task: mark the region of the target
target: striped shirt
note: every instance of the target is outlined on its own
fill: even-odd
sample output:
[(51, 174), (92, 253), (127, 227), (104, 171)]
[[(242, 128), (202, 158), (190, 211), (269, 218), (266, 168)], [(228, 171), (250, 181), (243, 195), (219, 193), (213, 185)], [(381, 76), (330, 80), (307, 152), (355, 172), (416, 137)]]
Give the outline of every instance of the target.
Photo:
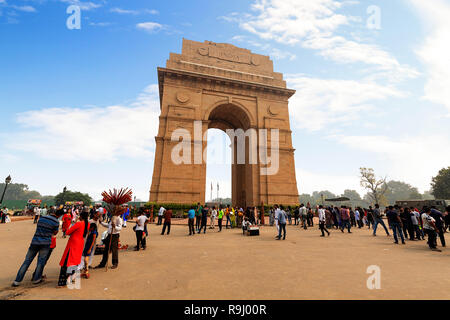
[(55, 231), (58, 231), (59, 227), (59, 220), (54, 216), (41, 216), (38, 221), (36, 230), (33, 238), (31, 244), (34, 245), (51, 245), (52, 237)]

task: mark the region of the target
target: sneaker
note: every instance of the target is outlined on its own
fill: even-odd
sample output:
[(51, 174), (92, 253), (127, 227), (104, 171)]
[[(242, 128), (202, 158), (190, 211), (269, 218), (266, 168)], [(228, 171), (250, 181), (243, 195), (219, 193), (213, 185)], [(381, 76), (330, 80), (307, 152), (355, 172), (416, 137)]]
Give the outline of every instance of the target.
[(11, 286), (14, 287), (18, 287), (20, 284), (20, 282), (14, 281)]
[(433, 248), (430, 250), (438, 252), (442, 252), (442, 250), (435, 248)]
[(398, 241), (394, 241), (395, 244), (398, 244)]
[(40, 280), (33, 281), (32, 284), (36, 284), (34, 285), (39, 284), (45, 281), (42, 279), (38, 279)]

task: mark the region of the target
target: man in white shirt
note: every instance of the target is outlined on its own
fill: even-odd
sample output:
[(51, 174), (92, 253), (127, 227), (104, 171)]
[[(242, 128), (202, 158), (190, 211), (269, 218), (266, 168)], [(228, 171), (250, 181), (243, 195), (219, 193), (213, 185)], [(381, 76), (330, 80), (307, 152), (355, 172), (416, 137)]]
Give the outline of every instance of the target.
[(428, 242), (427, 242), (431, 250), (440, 252), (441, 250), (436, 248), (437, 243), (436, 242), (437, 234), (439, 231), (436, 226), (435, 223), (435, 219), (430, 215), (431, 211), (429, 208), (425, 208), (423, 215), (422, 213), (423, 228), (428, 237)]
[(36, 224), (37, 223), (40, 216), (40, 212), (41, 212), (39, 207), (35, 207), (34, 210), (34, 224)]
[(275, 225), (277, 229), (277, 235), (279, 232), (279, 221), (278, 221), (281, 210), (279, 209), (278, 205), (275, 205), (274, 208), (275, 212), (274, 213), (274, 219)]
[(215, 207), (214, 205), (211, 212), (210, 220), (211, 218), (210, 229), (214, 229), (215, 227), (215, 220), (217, 216), (217, 211)]
[(305, 204), (301, 204), (299, 211), (300, 217), (302, 221), (303, 227), (306, 231), (307, 227), (307, 217), (308, 213), (307, 212), (307, 208), (303, 205)]
[(149, 219), (145, 214), (143, 208), (140, 208), (139, 215), (136, 221), (136, 225), (135, 229), (137, 242), (137, 247), (136, 245), (135, 251), (139, 251), (141, 245), (143, 251), (144, 250), (146, 249), (146, 238), (144, 233), (145, 225), (149, 223)]
[(326, 217), (325, 212), (322, 205), (320, 205), (318, 210), (319, 222), (319, 227), (320, 229), (322, 234), (321, 237), (323, 237), (325, 236), (324, 231), (326, 231), (328, 235), (329, 236), (330, 236), (330, 232), (326, 229), (325, 224)]
[(118, 266), (118, 247), (120, 235), (120, 231), (122, 230), (123, 221), (120, 215), (123, 211), (119, 209), (112, 213), (111, 219), (109, 223), (101, 222), (101, 225), (108, 228), (108, 235), (104, 241), (105, 246), (102, 260), (99, 265), (95, 267), (96, 269), (105, 267), (108, 260), (110, 246), (112, 253), (112, 265), (111, 269), (116, 269)]
[(158, 213), (158, 220), (157, 225), (161, 225), (162, 223), (162, 221), (164, 213), (167, 210), (162, 206), (161, 206)]

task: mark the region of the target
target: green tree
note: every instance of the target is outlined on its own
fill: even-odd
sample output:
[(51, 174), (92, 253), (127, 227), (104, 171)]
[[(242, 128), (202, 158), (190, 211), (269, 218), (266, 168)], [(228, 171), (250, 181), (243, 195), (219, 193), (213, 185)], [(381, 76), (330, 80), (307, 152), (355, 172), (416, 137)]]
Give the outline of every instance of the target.
[(80, 192), (75, 192), (68, 190), (66, 192), (62, 192), (55, 196), (55, 204), (58, 205), (65, 204), (65, 202), (70, 201), (83, 201), (85, 205), (90, 205), (92, 201), (92, 199), (88, 194), (84, 194)]
[(315, 199), (309, 194), (304, 193), (304, 194), (299, 195), (299, 203), (302, 204), (306, 205), (308, 202), (312, 205), (316, 205)]
[(360, 167), (360, 183), (362, 187), (368, 190), (368, 196), (374, 204), (380, 204), (381, 206), (380, 200), (382, 200), (388, 188), (386, 182), (386, 177), (378, 179), (376, 177), (373, 168), (368, 168)]
[[(36, 191), (30, 191), (28, 185), (24, 184), (13, 183), (9, 184), (6, 191), (4, 200), (8, 201), (11, 200), (15, 200), (26, 201), (30, 199), (40, 199), (41, 197), (40, 193)], [(3, 191), (5, 187), (5, 183), (0, 183), (0, 197), (3, 192)]]
[(448, 167), (440, 170), (436, 176), (432, 178), (431, 187), (432, 194), (433, 194), (436, 199), (450, 199), (450, 167)]
[(410, 185), (404, 182), (391, 180), (387, 184), (388, 189), (386, 190), (385, 197), (389, 204), (391, 205), (395, 204), (395, 201), (402, 200), (418, 200), (422, 199), (422, 195), (419, 192), (417, 188)]
[(431, 190), (427, 190), (429, 191), (424, 191), (423, 196), (422, 194), (422, 199), (425, 200), (433, 200), (435, 199), (431, 192)]
[(362, 199), (360, 195), (356, 190), (352, 190), (346, 189), (342, 195), (340, 196), (342, 197), (346, 197), (350, 199), (349, 204), (350, 206), (355, 207), (366, 207), (370, 204), (368, 202)]

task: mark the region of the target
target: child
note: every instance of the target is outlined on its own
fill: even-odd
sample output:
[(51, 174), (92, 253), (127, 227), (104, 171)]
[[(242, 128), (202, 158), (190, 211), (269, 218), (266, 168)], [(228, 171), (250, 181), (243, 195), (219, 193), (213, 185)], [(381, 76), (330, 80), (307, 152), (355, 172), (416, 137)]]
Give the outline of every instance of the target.
[(245, 232), (248, 230), (248, 226), (251, 225), (251, 224), (248, 218), (246, 217), (245, 217), (243, 222), (242, 225), (243, 233), (245, 236)]
[(89, 232), (86, 241), (85, 246), (83, 251), (83, 255), (82, 259), (84, 259), (84, 267), (82, 275), (84, 277), (89, 280), (89, 276), (88, 265), (89, 265), (88, 261), (91, 254), (92, 250), (94, 250), (94, 244), (96, 243), (96, 239), (98, 235), (97, 226), (95, 223), (91, 223), (89, 228)]
[(66, 238), (66, 233), (67, 231), (70, 227), (72, 220), (72, 216), (69, 208), (69, 211), (65, 214), (64, 215), (62, 219), (62, 224), (63, 238)]

